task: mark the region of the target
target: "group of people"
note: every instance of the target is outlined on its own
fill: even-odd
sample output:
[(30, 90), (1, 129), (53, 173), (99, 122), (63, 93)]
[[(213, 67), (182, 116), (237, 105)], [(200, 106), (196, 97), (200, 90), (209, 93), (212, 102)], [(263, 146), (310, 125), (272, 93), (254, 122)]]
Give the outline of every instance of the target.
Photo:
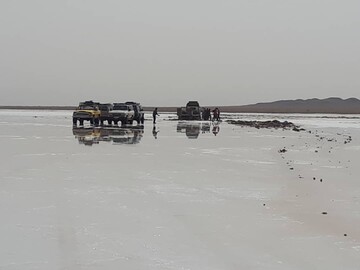
[[(207, 120), (220, 121), (220, 112), (219, 108), (216, 107), (215, 109), (211, 111), (210, 108), (205, 108), (203, 112), (203, 120)], [(211, 114), (212, 111), (213, 117)]]

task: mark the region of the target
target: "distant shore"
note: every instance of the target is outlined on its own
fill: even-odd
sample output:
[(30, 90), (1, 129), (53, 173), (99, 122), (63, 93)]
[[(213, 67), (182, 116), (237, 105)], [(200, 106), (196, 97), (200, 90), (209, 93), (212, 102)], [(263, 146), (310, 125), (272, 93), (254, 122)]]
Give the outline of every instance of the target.
[(76, 109), (76, 106), (0, 106), (0, 109), (3, 110), (72, 110)]
[[(343, 99), (335, 97), (330, 97), (332, 98), (320, 99), (315, 98), (304, 100), (300, 99), (294, 100), (282, 100), (273, 102), (261, 103), (247, 105), (225, 106), (202, 106), (212, 109), (218, 107), (221, 112), (232, 113), (300, 113), (309, 114), (313, 113), (328, 114), (360, 114), (360, 100), (356, 98)], [(5, 110), (75, 110), (77, 106), (0, 106), (0, 109)], [(177, 107), (163, 106), (157, 106), (160, 112), (176, 112)], [(143, 106), (144, 111), (151, 111), (156, 107), (150, 106)], [(186, 104), (179, 106), (180, 107)]]

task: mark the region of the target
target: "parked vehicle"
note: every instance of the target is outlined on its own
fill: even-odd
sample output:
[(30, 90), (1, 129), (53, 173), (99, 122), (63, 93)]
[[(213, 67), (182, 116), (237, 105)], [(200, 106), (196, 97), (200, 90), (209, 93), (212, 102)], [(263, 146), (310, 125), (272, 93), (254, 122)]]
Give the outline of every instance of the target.
[(112, 117), (111, 112), (113, 108), (113, 105), (109, 103), (99, 103), (98, 105), (100, 112), (100, 124), (103, 125), (106, 120), (110, 126), (111, 125), (113, 120)]
[(132, 102), (127, 101), (129, 102), (125, 102), (125, 104), (130, 105), (133, 107), (134, 111), (134, 120), (136, 120), (138, 124), (144, 124), (144, 114), (142, 106), (141, 107), (140, 103)]
[(123, 103), (114, 103), (111, 112), (110, 111), (111, 118), (115, 125), (117, 125), (119, 121), (123, 125), (128, 124), (132, 124), (135, 116), (135, 112), (133, 107), (134, 106)]
[(186, 106), (187, 107), (183, 107), (177, 108), (177, 113), (179, 120), (201, 120), (203, 119), (202, 116), (203, 109), (202, 109), (197, 101), (189, 101)]
[(96, 103), (92, 101), (87, 101), (83, 102), (80, 102), (78, 107), (77, 108), (73, 113), (73, 125), (75, 125), (76, 127), (78, 120), (81, 127), (82, 125), (83, 127), (84, 121), (90, 121), (90, 124), (94, 125), (98, 125), (99, 124), (101, 112), (100, 112), (98, 103)]
[(90, 124), (96, 126), (100, 124), (104, 125), (107, 121), (108, 125), (118, 125), (119, 121), (123, 125), (128, 124), (132, 124), (135, 119), (139, 125), (144, 123), (144, 112), (142, 107), (140, 103), (134, 102), (129, 101), (124, 103), (102, 103), (90, 101), (80, 102), (78, 107), (73, 113), (73, 125), (76, 126), (78, 121), (80, 126), (84, 126), (84, 121), (90, 121)]

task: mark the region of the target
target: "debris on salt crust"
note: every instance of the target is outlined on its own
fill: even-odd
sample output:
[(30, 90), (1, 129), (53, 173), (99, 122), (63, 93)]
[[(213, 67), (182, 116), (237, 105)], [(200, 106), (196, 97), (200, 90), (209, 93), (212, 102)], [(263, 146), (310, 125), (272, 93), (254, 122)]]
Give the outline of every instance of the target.
[(282, 122), (277, 120), (267, 121), (253, 121), (233, 120), (227, 120), (228, 123), (231, 124), (242, 126), (246, 126), (253, 127), (258, 129), (263, 128), (273, 128), (277, 129), (279, 128), (291, 130), (290, 129), (297, 132), (304, 131), (306, 130), (302, 128), (300, 128), (291, 122), (285, 121)]

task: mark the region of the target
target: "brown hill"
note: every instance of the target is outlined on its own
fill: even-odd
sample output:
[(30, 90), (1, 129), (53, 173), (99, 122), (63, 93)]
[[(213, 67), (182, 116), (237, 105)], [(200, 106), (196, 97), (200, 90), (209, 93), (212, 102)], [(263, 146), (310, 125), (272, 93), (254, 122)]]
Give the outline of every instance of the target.
[(259, 103), (250, 105), (238, 106), (224, 106), (220, 108), (224, 112), (239, 112), (262, 113), (328, 113), (351, 114), (360, 114), (360, 100), (355, 98), (344, 99), (332, 97), (333, 98), (321, 99), (316, 98), (304, 100), (303, 99), (291, 100), (282, 100), (273, 102), (265, 103)]

